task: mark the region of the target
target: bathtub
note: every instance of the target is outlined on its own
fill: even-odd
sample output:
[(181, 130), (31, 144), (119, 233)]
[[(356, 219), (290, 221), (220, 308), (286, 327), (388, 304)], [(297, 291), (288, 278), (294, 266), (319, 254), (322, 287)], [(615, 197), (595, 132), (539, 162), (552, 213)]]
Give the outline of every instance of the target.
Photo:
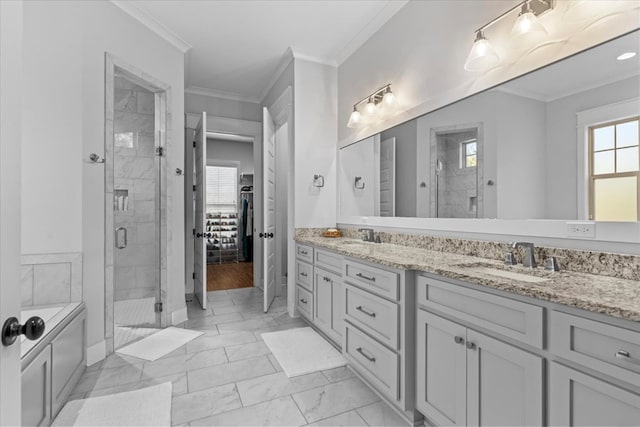
[(21, 349), (22, 417), (23, 425), (49, 426), (63, 406), (86, 367), (86, 310), (83, 303), (65, 303), (45, 306), (24, 307), (20, 315), (22, 323), (32, 316), (40, 316), (45, 322), (45, 331), (42, 337), (33, 341), (21, 337)]

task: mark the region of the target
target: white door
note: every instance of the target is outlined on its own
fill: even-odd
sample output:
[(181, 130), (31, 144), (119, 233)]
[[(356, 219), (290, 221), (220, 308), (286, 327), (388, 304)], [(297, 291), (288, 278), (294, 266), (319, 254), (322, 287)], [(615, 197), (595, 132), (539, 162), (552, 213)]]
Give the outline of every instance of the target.
[(267, 108), (263, 106), (263, 231), (259, 236), (263, 238), (263, 274), (264, 282), (263, 286), (264, 294), (264, 312), (267, 312), (276, 294), (275, 273), (275, 239), (273, 238), (275, 234), (275, 124)]
[(380, 182), (379, 189), (380, 193), (379, 197), (380, 205), (380, 216), (384, 216), (395, 217), (395, 176), (396, 172), (395, 163), (396, 141), (395, 137), (384, 140), (380, 144)]
[(194, 293), (203, 310), (207, 308), (207, 293), (206, 288), (207, 284), (206, 275), (206, 240), (204, 236), (205, 231), (206, 213), (206, 160), (207, 156), (206, 149), (206, 112), (203, 112), (200, 120), (196, 128), (194, 140), (195, 142), (194, 152), (195, 160), (195, 183), (196, 187), (195, 196), (195, 215), (194, 223), (195, 233), (194, 246)]
[[(8, 2), (0, 1), (0, 94), (0, 112), (0, 196), (0, 326), (4, 325), (6, 319), (10, 317), (20, 318), (20, 250), (21, 230), (20, 212), (21, 200), (20, 196), (21, 114), (20, 106), (22, 85), (20, 80), (22, 59), (22, 2)], [(20, 338), (11, 346), (0, 345), (0, 425), (21, 425)]]

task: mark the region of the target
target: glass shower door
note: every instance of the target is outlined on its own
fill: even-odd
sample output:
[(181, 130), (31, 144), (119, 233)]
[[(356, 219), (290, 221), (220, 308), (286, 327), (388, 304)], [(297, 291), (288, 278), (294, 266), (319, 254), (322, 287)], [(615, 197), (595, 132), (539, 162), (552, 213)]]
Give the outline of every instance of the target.
[(114, 198), (113, 202), (115, 242), (114, 257), (114, 345), (116, 349), (127, 343), (154, 332), (160, 325), (160, 314), (156, 309), (160, 292), (160, 157), (156, 155), (156, 126), (154, 93), (120, 76), (115, 77), (114, 146)]

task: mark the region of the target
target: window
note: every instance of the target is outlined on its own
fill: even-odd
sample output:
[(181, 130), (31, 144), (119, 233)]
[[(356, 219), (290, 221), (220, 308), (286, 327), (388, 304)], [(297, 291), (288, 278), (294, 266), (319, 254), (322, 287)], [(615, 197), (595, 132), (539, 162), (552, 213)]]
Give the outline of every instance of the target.
[(477, 163), (477, 142), (475, 138), (468, 141), (461, 142), (461, 168), (469, 168), (476, 167)]
[(590, 178), (589, 182), (590, 206), (589, 218), (593, 220), (608, 221), (638, 221), (640, 213), (639, 203), (640, 199), (640, 117), (594, 126), (589, 128), (589, 162)]
[(237, 209), (237, 194), (238, 190), (237, 179), (238, 172), (236, 167), (206, 166), (206, 194), (207, 212), (235, 212)]

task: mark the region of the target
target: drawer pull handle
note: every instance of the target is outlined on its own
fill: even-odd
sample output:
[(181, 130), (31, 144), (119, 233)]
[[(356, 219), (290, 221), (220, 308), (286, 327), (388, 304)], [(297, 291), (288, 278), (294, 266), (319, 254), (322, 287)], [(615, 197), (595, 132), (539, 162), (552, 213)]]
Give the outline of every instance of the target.
[(457, 344), (464, 344), (464, 338), (463, 338), (459, 336), (455, 336), (454, 338), (454, 342)]
[(475, 343), (467, 341), (466, 345), (467, 349), (474, 350), (475, 350), (476, 346)]
[(368, 360), (373, 363), (375, 363), (376, 360), (375, 357), (372, 357), (368, 355), (363, 351), (361, 347), (359, 347), (355, 349), (357, 351)]
[(300, 253), (303, 255), (308, 255), (308, 252), (306, 251), (301, 250)]
[(375, 282), (375, 277), (370, 277), (366, 276), (361, 273), (357, 273), (356, 276), (370, 281)]
[(624, 361), (640, 365), (640, 360), (638, 359), (634, 359), (631, 355), (629, 351), (623, 350), (619, 350), (615, 353), (615, 357), (618, 359), (624, 360)]
[(324, 281), (329, 282), (331, 281), (331, 279), (327, 277), (323, 277)]
[(357, 306), (356, 309), (369, 316), (375, 318), (376, 316), (375, 312), (370, 312), (362, 308), (362, 306)]
[(299, 274), (304, 277), (305, 277), (309, 276), (306, 274), (308, 273), (302, 272)]
[(299, 300), (304, 304), (307, 304), (307, 300), (302, 298), (302, 299)]

